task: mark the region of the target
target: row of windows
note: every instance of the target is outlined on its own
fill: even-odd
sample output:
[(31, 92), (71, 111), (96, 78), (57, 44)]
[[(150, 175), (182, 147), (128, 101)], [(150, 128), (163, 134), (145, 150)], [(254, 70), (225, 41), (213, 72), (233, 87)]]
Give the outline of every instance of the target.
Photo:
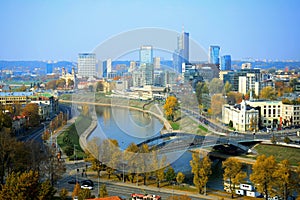
[[(273, 108), (279, 107), (278, 108), (280, 109), (281, 106), (279, 105), (275, 106), (277, 105), (273, 105)], [(272, 106), (270, 105), (268, 105), (269, 110), (271, 107), (272, 109)], [(264, 109), (268, 108), (266, 107), (268, 106), (264, 105)]]

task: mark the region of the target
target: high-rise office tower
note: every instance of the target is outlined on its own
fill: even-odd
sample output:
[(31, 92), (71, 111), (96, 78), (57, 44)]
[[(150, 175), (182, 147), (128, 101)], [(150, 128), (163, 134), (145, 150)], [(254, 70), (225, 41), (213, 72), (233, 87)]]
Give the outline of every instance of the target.
[(231, 70), (231, 56), (229, 55), (225, 55), (221, 57), (221, 70), (223, 71), (227, 70)]
[(160, 69), (160, 57), (154, 57), (153, 62), (155, 71), (156, 70)]
[(78, 75), (84, 77), (92, 77), (96, 75), (96, 55), (93, 53), (80, 53), (78, 57)]
[(144, 45), (140, 47), (140, 65), (147, 64), (151, 64), (153, 61), (153, 51), (152, 46), (148, 45)]
[(219, 59), (219, 55), (220, 47), (218, 46), (210, 46), (209, 49), (209, 63), (213, 64), (218, 65), (220, 64)]
[(174, 68), (177, 72), (182, 73), (182, 63), (189, 63), (189, 33), (185, 32), (184, 33), (184, 29), (182, 29), (182, 33), (178, 36), (177, 41), (177, 48), (173, 54), (173, 64)]

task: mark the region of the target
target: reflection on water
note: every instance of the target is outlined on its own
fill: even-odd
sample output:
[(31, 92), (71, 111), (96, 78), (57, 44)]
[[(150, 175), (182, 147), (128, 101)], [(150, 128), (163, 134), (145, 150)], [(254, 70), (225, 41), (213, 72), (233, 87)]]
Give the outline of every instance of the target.
[[(104, 139), (110, 138), (115, 139), (119, 142), (119, 145), (124, 151), (130, 143), (138, 143), (155, 136), (159, 135), (163, 125), (158, 119), (142, 112), (120, 108), (101, 107), (97, 107), (98, 125), (94, 132), (90, 135), (89, 139), (94, 137), (98, 137)], [(185, 182), (189, 184), (193, 184), (193, 177), (191, 172), (190, 161), (192, 157), (190, 150), (185, 152), (167, 153), (168, 164), (169, 162), (176, 172), (183, 172), (185, 175)], [(209, 178), (208, 187), (214, 189), (223, 190), (223, 177), (222, 160), (218, 159), (213, 159), (212, 174)], [(247, 165), (242, 169), (247, 172), (248, 175), (252, 168)]]
[(156, 118), (142, 112), (138, 111), (130, 110), (123, 108), (117, 108), (104, 107), (98, 106), (96, 110), (98, 118), (98, 125), (94, 132), (90, 136), (89, 138), (95, 137), (99, 137), (103, 139), (109, 138), (118, 140), (119, 144), (122, 149), (126, 149), (130, 143), (138, 143), (145, 140), (160, 134), (160, 130), (163, 128), (163, 124)]

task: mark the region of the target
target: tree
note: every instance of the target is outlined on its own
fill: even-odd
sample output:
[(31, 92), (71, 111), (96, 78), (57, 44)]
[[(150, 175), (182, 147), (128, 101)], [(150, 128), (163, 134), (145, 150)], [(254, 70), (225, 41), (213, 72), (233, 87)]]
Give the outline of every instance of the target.
[(28, 172), (22, 172), (24, 173), (19, 172), (17, 173), (13, 172), (9, 174), (6, 180), (6, 182), (2, 187), (0, 191), (0, 199), (6, 200), (7, 199), (53, 199), (55, 192), (54, 188), (50, 185), (49, 180), (47, 180), (44, 182), (39, 182), (39, 176), (38, 172), (35, 172), (31, 170)]
[(209, 93), (213, 95), (214, 94), (222, 93), (224, 88), (224, 86), (223, 81), (218, 78), (214, 78), (210, 81), (209, 86)]
[(232, 90), (232, 86), (227, 80), (224, 86), (224, 90), (226, 95)]
[(235, 191), (235, 186), (241, 183), (246, 177), (246, 173), (242, 171), (242, 164), (235, 158), (231, 157), (222, 162), (222, 167), (224, 168), (224, 172), (223, 176), (224, 182), (227, 181), (229, 181), (229, 188), (231, 192), (231, 197), (233, 198)]
[(249, 130), (252, 131), (257, 131), (258, 129), (258, 119), (256, 115), (253, 117), (252, 115), (250, 118)]
[(67, 189), (63, 188), (62, 188), (60, 192), (60, 199), (62, 200), (66, 200), (67, 199), (68, 191)]
[(174, 169), (170, 166), (169, 166), (165, 174), (165, 176), (166, 180), (170, 183), (169, 184), (176, 178), (176, 175)]
[(252, 169), (253, 171), (251, 175), (250, 176), (250, 180), (254, 183), (256, 188), (257, 188), (257, 191), (264, 194), (267, 200), (272, 191), (272, 189), (275, 183), (275, 181), (274, 181), (276, 177), (274, 173), (277, 169), (277, 164), (275, 160), (274, 156), (266, 157), (265, 155), (261, 155), (257, 157), (256, 161), (253, 165)]
[(46, 85), (46, 89), (50, 89), (55, 90), (56, 88), (56, 80), (51, 80), (53, 81), (49, 81)]
[(196, 152), (195, 151), (192, 155), (192, 159), (190, 162), (190, 164), (192, 168), (192, 173), (194, 174), (193, 181), (199, 193), (201, 194), (204, 192), (204, 188), (206, 185), (207, 184), (209, 175), (212, 173), (211, 170), (211, 162), (207, 155), (206, 157), (205, 155), (201, 160), (200, 157), (200, 153)]
[(176, 178), (176, 180), (178, 184), (182, 184), (183, 180), (184, 182), (185, 177), (183, 173), (182, 172), (178, 172)]
[(211, 107), (212, 115), (217, 116), (221, 115), (222, 113), (222, 106), (224, 105), (225, 101), (224, 96), (223, 98), (222, 94), (216, 94), (212, 96), (211, 103)]
[(127, 148), (124, 153), (124, 157), (126, 162), (127, 162), (127, 169), (129, 176), (130, 181), (133, 183), (135, 176), (139, 175), (138, 174), (137, 166), (139, 165), (138, 154), (139, 148), (135, 143), (131, 143)]
[(265, 87), (261, 90), (260, 95), (260, 99), (264, 99), (275, 100), (276, 98), (276, 93), (274, 88), (270, 86), (266, 86), (268, 87)]
[(65, 88), (66, 84), (66, 80), (64, 79), (58, 79), (56, 82), (56, 87), (59, 88)]
[(232, 105), (235, 104), (242, 102), (242, 95), (241, 93), (230, 91), (232, 92), (227, 93), (227, 103)]
[(176, 97), (172, 96), (169, 96), (166, 100), (166, 102), (164, 106), (165, 113), (168, 119), (174, 121), (174, 118), (175, 112), (178, 106), (178, 102)]
[(33, 103), (30, 103), (28, 104), (23, 108), (22, 115), (26, 116), (28, 121), (27, 127), (28, 126), (38, 126), (40, 123), (39, 109), (37, 104)]
[(78, 183), (76, 183), (74, 189), (72, 193), (72, 197), (74, 198), (74, 197), (79, 195), (80, 189), (81, 191), (80, 184)]
[(289, 85), (293, 90), (295, 90), (295, 87), (298, 81), (298, 78), (292, 78), (291, 80), (290, 78)]
[(153, 155), (152, 157), (153, 161), (152, 165), (154, 170), (153, 170), (156, 177), (157, 186), (158, 188), (160, 187), (160, 183), (164, 180), (165, 176), (164, 170), (165, 171), (167, 165), (166, 162), (166, 158), (165, 154), (161, 159), (158, 159), (157, 154), (157, 152), (155, 151), (153, 151)]
[(195, 90), (197, 98), (199, 105), (203, 104), (203, 94), (209, 94), (209, 90), (207, 85), (206, 82), (198, 82), (196, 86), (196, 90)]
[(104, 85), (102, 81), (98, 81), (96, 85), (96, 91), (99, 92), (103, 92), (104, 90)]
[(108, 195), (107, 188), (106, 190), (106, 185), (104, 184), (102, 184), (99, 192), (99, 197), (101, 198), (109, 196)]
[(79, 193), (78, 194), (78, 198), (79, 200), (83, 200), (87, 199), (91, 197), (91, 191), (88, 189), (80, 189)]
[(277, 191), (283, 192), (281, 194), (282, 197), (283, 195), (284, 199), (288, 199), (288, 196), (293, 194), (293, 190), (294, 192), (297, 188), (297, 184), (299, 184), (299, 183), (296, 177), (294, 179), (294, 175), (291, 169), (291, 168), (290, 164), (288, 160), (283, 160), (279, 163), (279, 167), (275, 170), (274, 175), (276, 177), (276, 181), (275, 182)]

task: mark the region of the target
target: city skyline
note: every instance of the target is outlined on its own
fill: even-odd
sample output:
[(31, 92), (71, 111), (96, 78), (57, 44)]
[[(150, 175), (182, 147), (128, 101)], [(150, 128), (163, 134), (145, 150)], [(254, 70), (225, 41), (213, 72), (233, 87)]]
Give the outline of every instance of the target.
[(300, 13), (296, 10), (299, 8), (300, 2), (295, 0), (283, 1), (279, 0), (273, 1), (239, 1), (235, 0), (219, 1), (159, 1), (94, 1), (90, 0), (84, 1), (59, 0), (49, 1), (38, 1), (34, 0), (24, 1), (16, 0), (12, 1), (0, 1), (0, 8), (1, 31), (0, 36), (0, 60), (63, 60), (76, 61), (78, 53), (92, 52), (95, 47), (110, 38), (121, 33), (135, 29), (146, 27), (154, 27), (176, 31), (179, 35), (184, 24), (184, 30), (190, 34), (190, 38), (197, 42), (207, 51), (210, 45), (217, 45), (221, 47), (220, 55), (231, 55), (233, 61), (246, 58), (280, 60), (300, 60), (300, 49), (299, 42), (300, 28), (296, 26), (300, 18)]

